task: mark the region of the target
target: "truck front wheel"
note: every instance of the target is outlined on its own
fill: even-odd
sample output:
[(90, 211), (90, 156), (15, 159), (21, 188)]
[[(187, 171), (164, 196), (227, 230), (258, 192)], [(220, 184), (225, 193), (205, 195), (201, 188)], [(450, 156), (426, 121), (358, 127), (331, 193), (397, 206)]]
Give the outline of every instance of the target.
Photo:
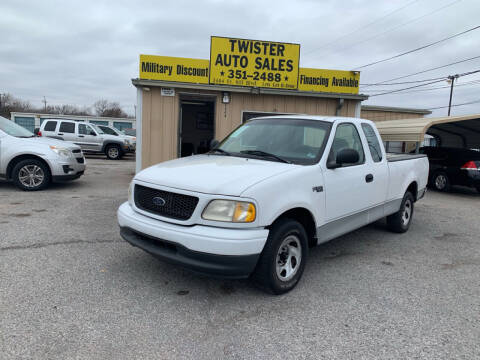
[(296, 286), (302, 275), (304, 270), (308, 253), (308, 239), (304, 228), (300, 223), (292, 219), (285, 218), (275, 222), (271, 229), (266, 243), (254, 273), (253, 280), (263, 289), (274, 294), (282, 294), (291, 290)]
[(402, 233), (406, 232), (409, 228), (411, 221), (413, 217), (414, 207), (414, 198), (412, 194), (407, 191), (404, 196), (399, 210), (395, 213), (387, 217), (387, 224), (389, 229), (394, 232), (398, 233)]

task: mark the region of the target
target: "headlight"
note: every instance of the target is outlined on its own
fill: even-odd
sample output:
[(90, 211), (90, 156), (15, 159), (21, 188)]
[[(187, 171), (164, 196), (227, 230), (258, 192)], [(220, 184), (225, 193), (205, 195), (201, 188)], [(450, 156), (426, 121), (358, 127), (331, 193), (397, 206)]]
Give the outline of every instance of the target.
[(68, 149), (63, 147), (55, 146), (50, 146), (50, 149), (60, 156), (69, 157), (73, 155), (71, 151), (71, 150)]
[(128, 202), (132, 207), (133, 205), (133, 185), (134, 187), (133, 181), (132, 181), (129, 186), (128, 191)]
[(125, 139), (125, 143), (128, 145), (130, 145), (130, 140), (129, 139)]
[(256, 209), (254, 203), (226, 200), (212, 200), (207, 206), (203, 212), (202, 217), (203, 219), (208, 220), (228, 222), (247, 223), (255, 221), (256, 215)]

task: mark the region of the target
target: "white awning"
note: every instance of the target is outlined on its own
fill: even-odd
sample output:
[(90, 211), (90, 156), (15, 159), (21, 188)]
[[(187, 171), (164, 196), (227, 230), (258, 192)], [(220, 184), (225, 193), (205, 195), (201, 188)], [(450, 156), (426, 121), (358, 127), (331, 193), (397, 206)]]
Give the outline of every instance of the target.
[(425, 133), (431, 135), (439, 140), (442, 146), (478, 148), (480, 145), (480, 114), (444, 117), (415, 118), (383, 121), (375, 122), (383, 141), (420, 142), (424, 140)]

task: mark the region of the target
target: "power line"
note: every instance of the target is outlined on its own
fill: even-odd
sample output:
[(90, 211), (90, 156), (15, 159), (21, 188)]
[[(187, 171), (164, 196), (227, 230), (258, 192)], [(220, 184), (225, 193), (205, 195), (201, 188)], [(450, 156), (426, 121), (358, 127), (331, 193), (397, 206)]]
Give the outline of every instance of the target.
[(411, 53), (416, 52), (435, 45), (451, 39), (467, 33), (476, 30), (480, 28), (480, 25), (474, 27), (464, 31), (448, 37), (420, 47), (407, 51), (385, 59), (380, 60), (357, 67), (352, 70), (356, 70), (374, 65), (380, 63), (394, 59)]
[[(402, 92), (402, 94), (412, 93), (419, 92), (431, 91), (436, 90), (448, 88), (450, 88), (450, 85), (446, 86), (443, 86), (427, 88), (415, 90), (410, 91)], [(470, 82), (459, 84), (457, 84), (456, 87), (466, 86), (470, 86), (480, 84), (480, 80), (475, 80)], [(369, 91), (384, 91), (386, 92), (390, 90), (387, 89), (383, 89), (379, 90), (380, 89), (377, 89)]]
[(341, 36), (332, 41), (325, 44), (317, 48), (305, 53), (304, 56), (310, 54), (326, 47), (337, 42), (339, 40), (349, 36), (374, 24), (395, 13), (400, 11), (409, 6), (419, 1), (420, 0), (414, 0), (401, 7), (396, 9), (365, 25), (360, 27), (355, 30), (351, 32)]
[(421, 84), (405, 88), (399, 89), (394, 90), (381, 93), (373, 94), (369, 95), (369, 97), (379, 96), (384, 95), (390, 94), (406, 90), (423, 86), (428, 85), (435, 83), (442, 82), (440, 81), (445, 81), (445, 78), (442, 78), (442, 80), (438, 80), (423, 84)]
[(371, 84), (359, 84), (361, 85), (368, 86), (385, 85), (383, 84), (389, 81), (393, 81), (420, 74), (435, 70), (453, 65), (480, 58), (480, 56), (476, 56), (474, 57), (473, 57), (461, 60), (451, 63), (436, 67), (427, 69), (414, 73), (394, 78), (382, 81), (377, 83)]
[(456, 0), (448, 4), (438, 8), (428, 13), (408, 21), (400, 24), (389, 29), (364, 40), (359, 42), (355, 42), (355, 43), (349, 46), (348, 45), (340, 48), (339, 50), (347, 49), (352, 48), (364, 43), (382, 36), (395, 30), (402, 27), (422, 19), (433, 14), (453, 5), (463, 0)]
[(473, 101), (459, 104), (455, 104), (448, 106), (436, 107), (425, 109), (428, 110), (433, 110), (446, 108), (450, 107), (454, 107), (467, 105), (471, 104), (480, 103), (480, 100), (477, 100)]
[(410, 89), (428, 85), (431, 84), (443, 81), (447, 79), (456, 79), (460, 77), (478, 73), (480, 72), (480, 70), (473, 70), (475, 71), (465, 72), (467, 73), (458, 74), (451, 76), (447, 76), (440, 79), (442, 80), (438, 80), (427, 83), (417, 85), (405, 88), (400, 89), (396, 89), (394, 90), (381, 93), (374, 94), (368, 95), (371, 97), (390, 94)]
[[(446, 76), (442, 76), (444, 77), (433, 78), (420, 80), (403, 82), (389, 83), (382, 83), (381, 85), (387, 86), (394, 85), (400, 85), (416, 83), (420, 83), (424, 82), (437, 80), (446, 79)], [(359, 84), (362, 86), (369, 86), (380, 85), (379, 83), (377, 84)]]

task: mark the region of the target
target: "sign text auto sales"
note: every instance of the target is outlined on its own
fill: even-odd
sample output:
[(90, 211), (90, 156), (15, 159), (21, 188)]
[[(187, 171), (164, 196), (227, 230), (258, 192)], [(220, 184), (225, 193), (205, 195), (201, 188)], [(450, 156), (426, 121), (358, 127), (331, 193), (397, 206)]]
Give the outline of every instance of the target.
[(210, 84), (217, 84), (256, 87), (263, 87), (283, 89), (297, 89), (298, 85), (298, 76), (300, 45), (296, 44), (282, 43), (231, 38), (215, 37), (211, 37), (210, 72)]

